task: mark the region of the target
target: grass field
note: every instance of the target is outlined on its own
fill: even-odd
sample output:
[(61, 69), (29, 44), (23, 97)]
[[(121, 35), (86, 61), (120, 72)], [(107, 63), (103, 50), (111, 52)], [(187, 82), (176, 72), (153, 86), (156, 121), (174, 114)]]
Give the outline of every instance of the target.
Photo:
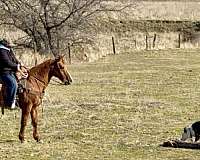
[(47, 90), (43, 105), (44, 111), (40, 110), (40, 118), (39, 129), (45, 143), (37, 144), (32, 137), (32, 128), (29, 122), (26, 132), (26, 136), (27, 142), (23, 144), (19, 143), (18, 137), (20, 113), (7, 111), (5, 116), (1, 118), (0, 123), (1, 128), (0, 137), (0, 159), (24, 159), (29, 160), (33, 159), (54, 160), (64, 159), (69, 160), (131, 160), (153, 160), (158, 159), (167, 160), (174, 159), (195, 160), (199, 159), (200, 153), (198, 150), (164, 148), (159, 146), (166, 140), (180, 138), (183, 127), (195, 121), (200, 119), (200, 57), (199, 50), (168, 50), (164, 51), (143, 51), (132, 53), (125, 53), (114, 56), (109, 56), (96, 62), (85, 64), (75, 64), (68, 67), (74, 79), (74, 84), (70, 86), (62, 86), (52, 81)]

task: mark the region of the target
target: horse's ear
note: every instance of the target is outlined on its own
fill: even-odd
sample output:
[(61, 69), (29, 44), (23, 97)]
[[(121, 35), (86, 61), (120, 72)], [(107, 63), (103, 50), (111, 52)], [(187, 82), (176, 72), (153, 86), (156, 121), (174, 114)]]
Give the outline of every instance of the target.
[(64, 54), (60, 55), (60, 57), (61, 59), (65, 57), (66, 55), (67, 54)]
[(55, 58), (55, 61), (59, 61), (61, 58), (60, 54), (59, 56), (58, 54)]
[(57, 55), (55, 58), (56, 61), (58, 61), (65, 57), (67, 55), (65, 54), (61, 55)]

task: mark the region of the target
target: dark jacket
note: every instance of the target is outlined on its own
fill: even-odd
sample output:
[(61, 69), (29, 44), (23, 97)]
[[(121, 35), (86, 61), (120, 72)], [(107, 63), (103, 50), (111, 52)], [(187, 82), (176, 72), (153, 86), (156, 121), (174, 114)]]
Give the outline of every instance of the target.
[(0, 74), (5, 73), (12, 72), (16, 72), (17, 70), (17, 66), (19, 63), (19, 62), (16, 58), (14, 54), (10, 48), (3, 46), (0, 43)]

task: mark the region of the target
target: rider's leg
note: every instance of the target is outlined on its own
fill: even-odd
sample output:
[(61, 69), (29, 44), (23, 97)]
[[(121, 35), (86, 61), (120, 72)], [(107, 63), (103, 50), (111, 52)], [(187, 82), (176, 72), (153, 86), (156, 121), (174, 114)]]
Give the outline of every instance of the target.
[(4, 84), (5, 86), (6, 84), (6, 97), (4, 98), (4, 102), (6, 106), (12, 108), (10, 107), (14, 108), (13, 104), (14, 104), (17, 91), (17, 87), (18, 87), (16, 79), (14, 75), (10, 73), (5, 73), (1, 75), (1, 78)]

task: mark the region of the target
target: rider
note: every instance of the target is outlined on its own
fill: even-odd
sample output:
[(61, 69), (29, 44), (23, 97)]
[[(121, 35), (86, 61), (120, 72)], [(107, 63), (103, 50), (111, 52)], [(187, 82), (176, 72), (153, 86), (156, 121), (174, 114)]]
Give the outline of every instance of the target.
[(17, 91), (18, 84), (17, 86), (17, 80), (15, 74), (17, 71), (21, 72), (21, 68), (22, 66), (15, 56), (12, 50), (9, 42), (5, 39), (1, 40), (0, 41), (0, 78), (2, 82), (6, 87), (6, 95), (4, 98), (5, 109), (6, 108), (10, 109), (14, 109), (16, 108), (15, 104), (15, 100)]

